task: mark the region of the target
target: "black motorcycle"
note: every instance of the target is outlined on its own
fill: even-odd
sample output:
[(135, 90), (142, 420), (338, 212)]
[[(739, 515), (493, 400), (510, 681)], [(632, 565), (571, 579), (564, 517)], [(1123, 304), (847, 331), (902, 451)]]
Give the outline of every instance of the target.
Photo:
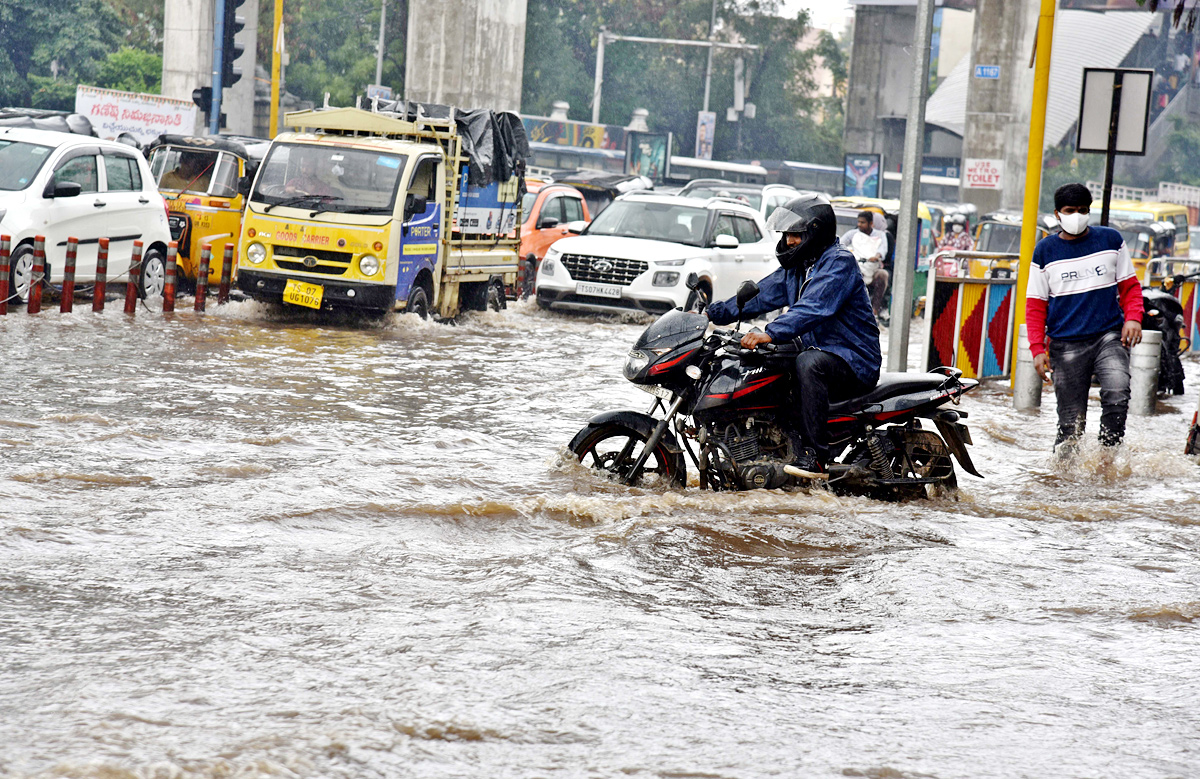
[(1177, 275), (1168, 279), (1165, 288), (1143, 287), (1143, 298), (1144, 310), (1142, 322), (1143, 329), (1155, 329), (1162, 333), (1158, 387), (1158, 394), (1184, 395), (1184, 372), (1180, 355), (1190, 348), (1190, 340), (1185, 333), (1185, 318), (1182, 304), (1172, 292), (1180, 289), (1186, 281), (1197, 278), (1200, 274), (1194, 274), (1190, 276)]
[[(708, 319), (703, 315), (675, 308), (646, 328), (627, 357), (623, 373), (628, 380), (656, 397), (647, 414), (627, 409), (599, 414), (574, 436), (569, 446), (582, 463), (611, 474), (630, 485), (645, 483), (651, 474), (667, 486), (686, 486), (688, 460), (697, 468), (701, 489), (737, 490), (810, 486), (813, 481), (794, 477), (783, 470), (797, 455), (783, 427), (797, 403), (793, 364), (800, 346), (770, 344), (751, 350), (740, 347), (741, 332), (721, 329), (708, 333)], [(967, 412), (945, 407), (979, 384), (956, 369), (943, 367), (925, 374), (883, 373), (876, 387), (863, 396), (830, 405), (831, 460), (825, 478), (833, 490), (887, 498), (919, 497), (957, 488), (953, 457), (970, 474), (979, 476), (968, 454), (969, 430), (961, 421)], [(758, 293), (757, 284), (747, 281), (736, 293), (739, 310)], [(935, 429), (921, 426), (924, 419)]]

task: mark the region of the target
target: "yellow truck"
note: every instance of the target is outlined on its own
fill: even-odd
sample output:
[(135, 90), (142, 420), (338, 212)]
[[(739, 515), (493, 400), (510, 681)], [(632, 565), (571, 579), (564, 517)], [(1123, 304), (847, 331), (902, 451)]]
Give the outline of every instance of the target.
[(517, 282), (524, 161), (528, 148), (519, 117), (483, 111), (455, 112), (445, 118), (350, 108), (327, 108), (286, 114), (285, 122), (296, 131), (277, 135), (260, 167), (248, 199), (239, 242), (239, 288), (253, 299), (315, 309), (357, 311), (373, 316), (399, 310), (451, 319), (463, 310), (505, 307), (505, 288)]

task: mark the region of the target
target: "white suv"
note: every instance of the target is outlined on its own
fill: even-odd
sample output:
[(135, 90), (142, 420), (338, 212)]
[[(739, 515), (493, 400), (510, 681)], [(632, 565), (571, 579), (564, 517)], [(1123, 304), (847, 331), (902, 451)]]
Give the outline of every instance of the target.
[(680, 306), (689, 307), (692, 294), (684, 283), (693, 271), (714, 300), (732, 296), (741, 280), (758, 280), (779, 267), (774, 252), (775, 241), (760, 214), (748, 206), (717, 197), (705, 201), (677, 196), (631, 193), (614, 200), (580, 235), (561, 239), (548, 249), (537, 275), (537, 304), (546, 309), (589, 312), (639, 311), (661, 313)]
[(12, 293), (25, 301), (32, 278), (34, 237), (44, 235), (49, 282), (61, 284), (68, 237), (78, 238), (76, 281), (82, 284), (93, 283), (100, 238), (109, 238), (108, 280), (127, 281), (134, 240), (143, 241), (142, 290), (147, 296), (161, 293), (165, 276), (165, 255), (170, 238), (165, 201), (157, 190), (146, 160), (134, 149), (123, 144), (75, 134), (23, 128), (0, 128), (0, 234), (11, 237)]

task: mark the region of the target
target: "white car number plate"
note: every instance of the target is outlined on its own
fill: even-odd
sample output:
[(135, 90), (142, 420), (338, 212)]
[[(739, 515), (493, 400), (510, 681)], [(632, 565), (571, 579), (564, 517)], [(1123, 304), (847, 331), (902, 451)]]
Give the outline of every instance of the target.
[(576, 289), (577, 294), (619, 299), (622, 297), (622, 287), (618, 285), (581, 282), (577, 282)]

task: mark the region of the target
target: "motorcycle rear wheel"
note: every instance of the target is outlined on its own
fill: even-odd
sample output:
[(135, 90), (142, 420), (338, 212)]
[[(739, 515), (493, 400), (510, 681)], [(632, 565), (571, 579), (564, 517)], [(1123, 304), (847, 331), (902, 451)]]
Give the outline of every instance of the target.
[(583, 464), (615, 476), (621, 481), (637, 486), (646, 486), (650, 475), (667, 486), (683, 486), (686, 482), (686, 468), (682, 453), (672, 453), (660, 441), (643, 467), (633, 478), (629, 478), (631, 470), (643, 449), (648, 437), (633, 428), (617, 423), (607, 423), (600, 425), (590, 425), (579, 431), (569, 444), (571, 450)]
[(905, 497), (935, 497), (937, 493), (957, 490), (957, 480), (949, 448), (938, 434), (929, 430), (904, 428), (898, 436), (899, 449), (893, 456), (892, 469), (896, 478), (937, 479), (932, 483), (896, 487), (897, 493)]

